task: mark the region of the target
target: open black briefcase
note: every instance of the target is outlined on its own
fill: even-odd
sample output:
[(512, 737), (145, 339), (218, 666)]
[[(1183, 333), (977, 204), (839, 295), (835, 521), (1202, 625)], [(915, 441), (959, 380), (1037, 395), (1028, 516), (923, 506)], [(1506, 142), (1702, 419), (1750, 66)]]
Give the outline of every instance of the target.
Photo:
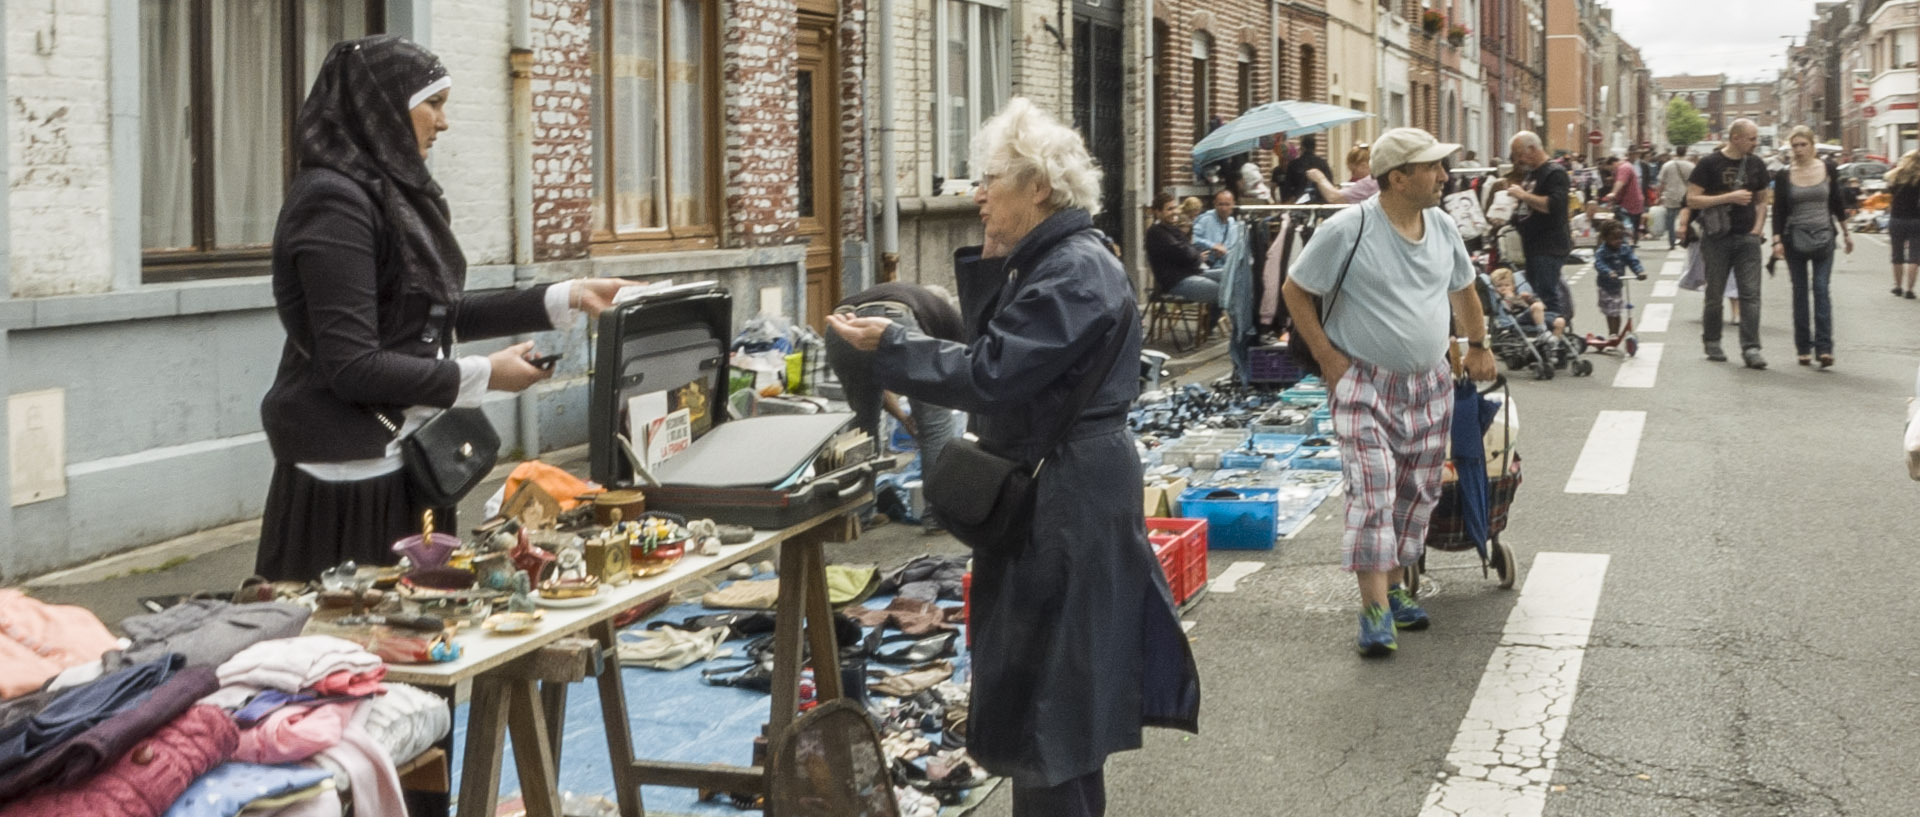
[[(866, 433), (855, 429), (853, 413), (792, 414), (743, 418), (728, 417), (729, 347), (733, 334), (731, 294), (715, 283), (700, 283), (659, 289), (608, 309), (599, 316), (589, 411), (591, 477), (605, 487), (636, 488), (645, 493), (647, 509), (771, 529), (784, 528), (835, 508), (872, 490), (875, 444)], [(678, 450), (657, 463), (654, 455)]]

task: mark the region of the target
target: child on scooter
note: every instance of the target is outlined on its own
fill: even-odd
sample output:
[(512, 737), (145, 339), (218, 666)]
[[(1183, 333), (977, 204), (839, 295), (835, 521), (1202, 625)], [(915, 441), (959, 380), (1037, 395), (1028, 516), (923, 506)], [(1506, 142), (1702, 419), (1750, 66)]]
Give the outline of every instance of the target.
[(1605, 222), (1600, 229), (1601, 244), (1596, 249), (1593, 262), (1595, 271), (1599, 308), (1607, 320), (1609, 337), (1616, 337), (1620, 334), (1622, 319), (1626, 312), (1622, 278), (1630, 272), (1637, 280), (1646, 280), (1644, 268), (1631, 244), (1625, 243), (1625, 227), (1618, 221)]

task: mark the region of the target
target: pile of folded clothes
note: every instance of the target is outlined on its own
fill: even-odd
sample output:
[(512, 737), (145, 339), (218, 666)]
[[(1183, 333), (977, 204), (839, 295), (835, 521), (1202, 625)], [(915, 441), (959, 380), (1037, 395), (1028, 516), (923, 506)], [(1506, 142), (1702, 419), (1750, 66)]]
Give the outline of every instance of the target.
[(295, 604), (194, 601), (121, 622), (127, 638), (116, 638), (90, 612), (45, 604), (14, 590), (0, 590), (0, 791), (0, 817), (100, 814), (170, 817), (329, 817), (344, 813), (348, 797), (357, 814), (405, 814), (393, 758), (414, 758), (450, 731), (446, 702), (422, 690), (383, 682), (386, 664), (357, 644), (329, 637), (298, 637), (309, 611)]

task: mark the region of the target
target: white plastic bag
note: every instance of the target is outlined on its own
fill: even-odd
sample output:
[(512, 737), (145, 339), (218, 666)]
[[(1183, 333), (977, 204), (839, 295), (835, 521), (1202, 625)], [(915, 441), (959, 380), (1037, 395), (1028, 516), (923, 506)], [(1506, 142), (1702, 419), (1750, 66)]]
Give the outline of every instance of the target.
[(1487, 216), (1482, 212), (1476, 194), (1471, 191), (1460, 191), (1445, 197), (1442, 202), (1443, 209), (1453, 218), (1463, 239), (1471, 240), (1487, 234), (1490, 228)]
[(1517, 440), (1520, 424), (1517, 409), (1510, 393), (1487, 395), (1498, 404), (1492, 422), (1483, 436), (1483, 442), (1489, 475), (1505, 474), (1511, 457), (1517, 450)]
[(1518, 201), (1507, 189), (1504, 188), (1494, 193), (1492, 200), (1486, 211), (1486, 218), (1490, 221), (1496, 223), (1502, 223), (1512, 220)]
[(1915, 423), (1916, 415), (1920, 415), (1920, 395), (1920, 372), (1916, 373), (1915, 397), (1909, 398), (1907, 406), (1908, 419), (1904, 437), (1907, 464), (1910, 478), (1920, 482), (1920, 423)]

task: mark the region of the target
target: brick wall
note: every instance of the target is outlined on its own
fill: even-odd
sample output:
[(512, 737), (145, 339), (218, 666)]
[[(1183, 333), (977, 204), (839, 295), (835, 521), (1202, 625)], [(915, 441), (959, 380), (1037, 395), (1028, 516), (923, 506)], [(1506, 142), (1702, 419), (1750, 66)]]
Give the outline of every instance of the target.
[(866, 51), (866, 10), (864, 0), (842, 0), (838, 46), (842, 68), (840, 80), (841, 146), (840, 166), (841, 180), (841, 227), (844, 239), (864, 238), (866, 234), (866, 162), (868, 157), (866, 133), (867, 113), (864, 107), (867, 70)]
[[(1217, 116), (1226, 121), (1239, 114), (1238, 61), (1242, 44), (1253, 47), (1252, 97), (1257, 105), (1278, 98), (1303, 98), (1324, 102), (1326, 90), (1326, 28), (1324, 16), (1289, 9), (1283, 19), (1285, 47), (1281, 55), (1273, 54), (1271, 21), (1264, 0), (1170, 0), (1155, 4), (1155, 25), (1164, 25), (1166, 35), (1156, 59), (1161, 76), (1155, 114), (1157, 177), (1163, 186), (1195, 185), (1191, 156), (1195, 121)], [(1196, 31), (1205, 31), (1212, 37), (1211, 80), (1208, 86), (1209, 110), (1197, 111), (1196, 79), (1193, 75), (1193, 39)], [(1301, 46), (1312, 47), (1312, 70), (1307, 73), (1307, 95), (1301, 95)], [(1277, 95), (1272, 88), (1275, 58), (1282, 60), (1285, 87)], [(1253, 160), (1264, 168), (1273, 164), (1270, 152), (1255, 150)]]
[[(589, 0), (534, 0), (532, 7), (532, 43), (534, 59), (531, 81), (534, 232), (535, 261), (545, 261), (584, 257), (588, 253), (592, 221), (592, 145)], [(495, 70), (504, 75), (507, 68), (502, 60)]]
[(726, 147), (724, 190), (727, 246), (737, 247), (769, 246), (790, 243), (797, 226), (798, 107), (792, 79), (795, 69), (797, 14), (793, 0), (732, 0), (726, 4), (725, 27), (722, 33), (724, 134)]
[(107, 3), (103, 0), (67, 1), (58, 4), (6, 2), (8, 136), (11, 233), (10, 284), (15, 298), (103, 292), (112, 289), (112, 243), (101, 239), (109, 234), (110, 184), (107, 73)]
[(510, 32), (508, 8), (497, 0), (440, 0), (435, 6), (432, 46), (454, 80), (448, 107), (450, 129), (438, 139), (432, 159), (436, 179), (445, 190), (453, 218), (453, 226), (470, 265), (511, 263), (513, 250), (512, 185), (510, 107), (511, 80), (506, 67)]

